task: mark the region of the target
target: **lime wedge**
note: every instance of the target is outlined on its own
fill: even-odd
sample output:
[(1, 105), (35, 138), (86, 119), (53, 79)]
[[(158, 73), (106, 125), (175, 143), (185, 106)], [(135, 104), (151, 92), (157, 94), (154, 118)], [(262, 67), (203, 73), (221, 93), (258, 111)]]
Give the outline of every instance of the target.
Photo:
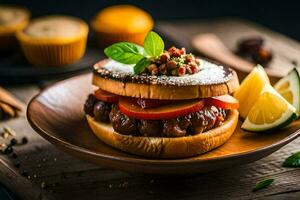
[(289, 74), (278, 81), (274, 86), (275, 89), (291, 104), (296, 108), (296, 111), (299, 115), (300, 107), (300, 78), (298, 70), (295, 67)]

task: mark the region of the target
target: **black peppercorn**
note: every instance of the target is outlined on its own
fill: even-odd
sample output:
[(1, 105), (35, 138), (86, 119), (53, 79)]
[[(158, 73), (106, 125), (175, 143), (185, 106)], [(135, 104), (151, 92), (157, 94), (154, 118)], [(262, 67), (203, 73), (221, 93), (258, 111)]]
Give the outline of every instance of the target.
[(19, 142), (14, 138), (10, 140), (10, 145), (13, 146), (17, 144)]
[(25, 177), (28, 177), (29, 174), (28, 173), (26, 170), (21, 170), (21, 175)]
[(16, 153), (12, 153), (11, 157), (14, 159), (18, 158), (17, 154)]
[(14, 167), (19, 168), (21, 165), (20, 161), (16, 161), (14, 164)]
[(28, 141), (27, 137), (23, 137), (21, 141), (23, 145), (24, 144), (27, 144), (28, 142)]
[(6, 154), (11, 154), (13, 152), (13, 148), (11, 146), (7, 146), (4, 150), (3, 153)]

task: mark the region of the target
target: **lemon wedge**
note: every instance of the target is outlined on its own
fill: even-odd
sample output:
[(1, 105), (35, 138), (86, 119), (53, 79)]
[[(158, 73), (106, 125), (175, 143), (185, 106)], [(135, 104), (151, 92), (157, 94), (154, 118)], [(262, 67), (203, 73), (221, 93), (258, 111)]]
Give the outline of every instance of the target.
[(240, 105), (239, 107), (239, 111), (240, 115), (244, 120), (248, 114), (249, 111), (259, 97), (261, 92), (263, 88), (266, 83), (269, 84), (270, 82), (268, 77), (263, 67), (259, 65), (257, 65), (251, 72), (242, 82), (238, 90), (234, 93), (234, 97), (239, 100)]
[(291, 104), (295, 107), (298, 114), (300, 113), (299, 111), (300, 107), (300, 78), (298, 70), (295, 67), (287, 76), (279, 80), (274, 86), (275, 89)]
[(289, 124), (297, 118), (296, 109), (285, 99), (270, 85), (266, 84), (263, 88), (261, 93), (260, 93), (259, 97), (253, 106), (250, 110), (247, 117), (242, 125), (242, 129), (250, 131), (263, 131), (280, 128), (285, 126)]

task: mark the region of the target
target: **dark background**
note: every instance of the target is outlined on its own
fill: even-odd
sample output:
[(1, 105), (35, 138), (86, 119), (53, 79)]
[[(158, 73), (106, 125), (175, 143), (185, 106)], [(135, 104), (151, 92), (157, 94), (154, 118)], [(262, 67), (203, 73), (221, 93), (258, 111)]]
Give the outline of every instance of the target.
[(300, 1), (294, 1), (272, 0), (266, 1), (252, 0), (218, 0), (195, 1), (189, 0), (183, 0), (179, 1), (171, 0), (147, 0), (141, 1), (133, 0), (129, 1), (111, 0), (0, 0), (0, 2), (11, 4), (17, 4), (26, 6), (32, 11), (33, 17), (50, 14), (65, 14), (74, 15), (89, 20), (96, 12), (105, 7), (116, 4), (133, 4), (138, 6), (149, 12), (155, 20), (196, 19), (223, 17), (239, 17), (251, 20), (255, 22), (266, 26), (300, 41)]

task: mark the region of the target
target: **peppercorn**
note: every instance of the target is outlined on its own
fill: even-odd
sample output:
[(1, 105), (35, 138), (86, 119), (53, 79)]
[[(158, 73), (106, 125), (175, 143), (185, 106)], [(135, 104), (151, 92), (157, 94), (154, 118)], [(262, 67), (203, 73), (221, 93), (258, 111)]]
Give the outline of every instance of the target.
[(13, 152), (13, 148), (11, 146), (7, 146), (4, 150), (3, 153), (6, 154), (11, 154)]
[(28, 141), (27, 137), (23, 137), (21, 141), (23, 145), (24, 144), (27, 144), (28, 142)]
[(19, 168), (21, 165), (20, 161), (16, 161), (14, 164), (14, 167)]
[(27, 171), (23, 169), (21, 172), (21, 175), (25, 177), (29, 177), (27, 176), (29, 175)]
[(17, 154), (13, 152), (11, 156), (14, 160), (15, 159), (18, 158)]
[(17, 144), (19, 142), (14, 138), (13, 137), (10, 141), (10, 145), (13, 146)]

